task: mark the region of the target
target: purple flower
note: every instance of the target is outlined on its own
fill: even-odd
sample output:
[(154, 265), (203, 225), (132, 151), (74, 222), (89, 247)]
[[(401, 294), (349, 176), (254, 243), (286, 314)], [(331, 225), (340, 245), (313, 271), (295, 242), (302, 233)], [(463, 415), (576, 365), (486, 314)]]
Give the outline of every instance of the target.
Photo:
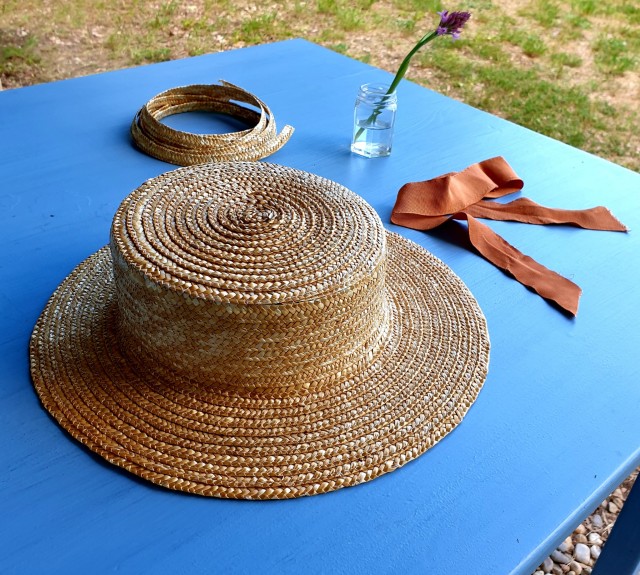
[(450, 13), (446, 10), (437, 13), (442, 17), (435, 33), (439, 36), (450, 34), (453, 39), (458, 39), (463, 27), (469, 19), (471, 15), (469, 12), (461, 11), (455, 11)]
[[(453, 39), (457, 39), (460, 35), (462, 29), (471, 16), (470, 12), (462, 11), (455, 11), (450, 13), (445, 10), (437, 13), (441, 18), (437, 28), (426, 33), (405, 57), (400, 66), (391, 84), (388, 89), (387, 94), (393, 94), (402, 79), (403, 79), (409, 67), (412, 57), (424, 46), (439, 36), (447, 35), (451, 35)], [(382, 111), (378, 105), (373, 111), (367, 121), (367, 125), (371, 125)], [(365, 127), (360, 127), (354, 137), (354, 142), (358, 140), (364, 131)]]

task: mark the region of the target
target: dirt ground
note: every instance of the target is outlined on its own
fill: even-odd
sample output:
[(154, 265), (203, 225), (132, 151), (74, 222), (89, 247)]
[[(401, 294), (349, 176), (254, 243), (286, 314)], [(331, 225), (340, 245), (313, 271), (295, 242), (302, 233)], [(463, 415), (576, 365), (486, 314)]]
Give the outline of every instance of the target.
[[(106, 71), (144, 63), (230, 49), (292, 37), (303, 37), (392, 72), (422, 33), (434, 24), (433, 10), (424, 8), (438, 3), (434, 0), (272, 0), (260, 4), (247, 0), (111, 0), (105, 3), (86, 0), (0, 0), (0, 85), (6, 89)], [(489, 0), (478, 0), (465, 3), (472, 7), (473, 19), (463, 36), (489, 43), (500, 41), (500, 47), (519, 68), (541, 70), (556, 82), (549, 58), (528, 57), (518, 45), (497, 37), (495, 21), (508, 17), (515, 28), (542, 38), (550, 51), (563, 51), (581, 61), (580, 66), (563, 68), (561, 82), (567, 86), (590, 86), (589, 100), (608, 103), (615, 112), (617, 124), (585, 133), (584, 149), (636, 170), (640, 170), (640, 130), (632, 129), (640, 120), (640, 65), (619, 75), (604, 75), (594, 59), (593, 43), (604, 33), (608, 34), (620, 23), (595, 12), (588, 17), (589, 23), (568, 43), (564, 37), (569, 7), (579, 1), (587, 4), (596, 0), (507, 0), (494, 3)], [(409, 77), (449, 96), (466, 101), (464, 91), (426, 66), (413, 63)], [(530, 14), (533, 7), (561, 7), (559, 25), (544, 29)], [(511, 119), (499, 105), (489, 112)], [(637, 40), (640, 26), (631, 29)]]

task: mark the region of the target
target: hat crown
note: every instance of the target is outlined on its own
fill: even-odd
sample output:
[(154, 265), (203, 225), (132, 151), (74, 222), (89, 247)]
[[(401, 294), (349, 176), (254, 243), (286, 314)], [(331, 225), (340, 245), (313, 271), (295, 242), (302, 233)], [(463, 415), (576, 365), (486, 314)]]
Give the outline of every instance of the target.
[(390, 310), (385, 291), (386, 242), (383, 226), (375, 211), (358, 196), (336, 183), (307, 173), (264, 163), (223, 163), (176, 170), (144, 183), (122, 203), (113, 221), (111, 243), (118, 307), (119, 339), (122, 350), (146, 369), (164, 369), (197, 386), (218, 386), (285, 397), (323, 388), (342, 381), (371, 364), (388, 334)]

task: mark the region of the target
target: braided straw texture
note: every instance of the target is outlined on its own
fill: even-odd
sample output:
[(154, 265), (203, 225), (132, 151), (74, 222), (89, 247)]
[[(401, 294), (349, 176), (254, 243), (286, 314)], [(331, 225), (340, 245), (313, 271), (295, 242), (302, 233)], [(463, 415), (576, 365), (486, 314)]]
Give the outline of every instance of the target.
[(321, 493), (361, 483), (397, 468), (425, 451), (458, 425), (480, 391), (488, 369), (489, 341), (484, 317), (472, 295), (447, 266), (419, 246), (385, 230), (376, 214), (362, 199), (338, 184), (297, 170), (261, 163), (229, 163), (183, 168), (148, 181), (125, 200), (114, 217), (110, 244), (79, 265), (54, 293), (34, 329), (30, 347), (32, 379), (46, 409), (77, 439), (111, 462), (164, 487), (210, 496), (252, 499), (288, 498)]
[[(144, 105), (136, 115), (131, 125), (132, 137), (139, 149), (152, 156), (167, 162), (183, 166), (212, 162), (241, 161), (255, 161), (266, 157), (276, 152), (288, 141), (294, 130), (288, 124), (278, 135), (274, 117), (267, 105), (251, 93), (222, 80), (220, 85), (194, 85), (174, 88), (157, 95)], [(159, 121), (170, 115), (191, 111), (210, 111), (224, 114), (237, 118), (252, 127), (242, 131), (223, 134), (196, 134), (175, 130)], [(252, 105), (256, 110), (240, 104)]]

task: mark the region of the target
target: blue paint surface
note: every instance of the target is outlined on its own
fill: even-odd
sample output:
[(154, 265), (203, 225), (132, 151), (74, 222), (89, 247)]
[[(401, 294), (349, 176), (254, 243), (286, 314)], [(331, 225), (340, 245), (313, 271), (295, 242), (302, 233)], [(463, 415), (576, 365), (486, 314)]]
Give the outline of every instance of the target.
[[(407, 82), (401, 83), (394, 149), (389, 158), (368, 160), (349, 153), (353, 103), (360, 83), (391, 80), (388, 74), (298, 39), (0, 93), (0, 374), (0, 434), (0, 573), (427, 573), (432, 574), (529, 573), (640, 461), (640, 288), (640, 175)], [(377, 209), (387, 227), (417, 241), (447, 263), (470, 287), (487, 316), (492, 344), (490, 372), (483, 391), (459, 427), (420, 458), (369, 483), (323, 495), (287, 501), (254, 502), (208, 499), (164, 490), (111, 466), (71, 439), (42, 408), (30, 382), (27, 349), (31, 328), (57, 284), (82, 260), (107, 242), (110, 220), (122, 199), (146, 180), (175, 167), (137, 152), (128, 135), (129, 123), (142, 104), (166, 88), (225, 79), (254, 93), (270, 106), (279, 124), (297, 128), (288, 145), (266, 160), (330, 177), (361, 195)], [(488, 224), (521, 250), (584, 288), (578, 317), (572, 320), (473, 253), (460, 247), (455, 225), (426, 234), (387, 224), (398, 188), (406, 182), (426, 179), (501, 154), (526, 183), (522, 194), (544, 205), (575, 209), (604, 203), (632, 230), (629, 234), (495, 222)], [(202, 130), (202, 116), (184, 114), (166, 121), (182, 129)]]

